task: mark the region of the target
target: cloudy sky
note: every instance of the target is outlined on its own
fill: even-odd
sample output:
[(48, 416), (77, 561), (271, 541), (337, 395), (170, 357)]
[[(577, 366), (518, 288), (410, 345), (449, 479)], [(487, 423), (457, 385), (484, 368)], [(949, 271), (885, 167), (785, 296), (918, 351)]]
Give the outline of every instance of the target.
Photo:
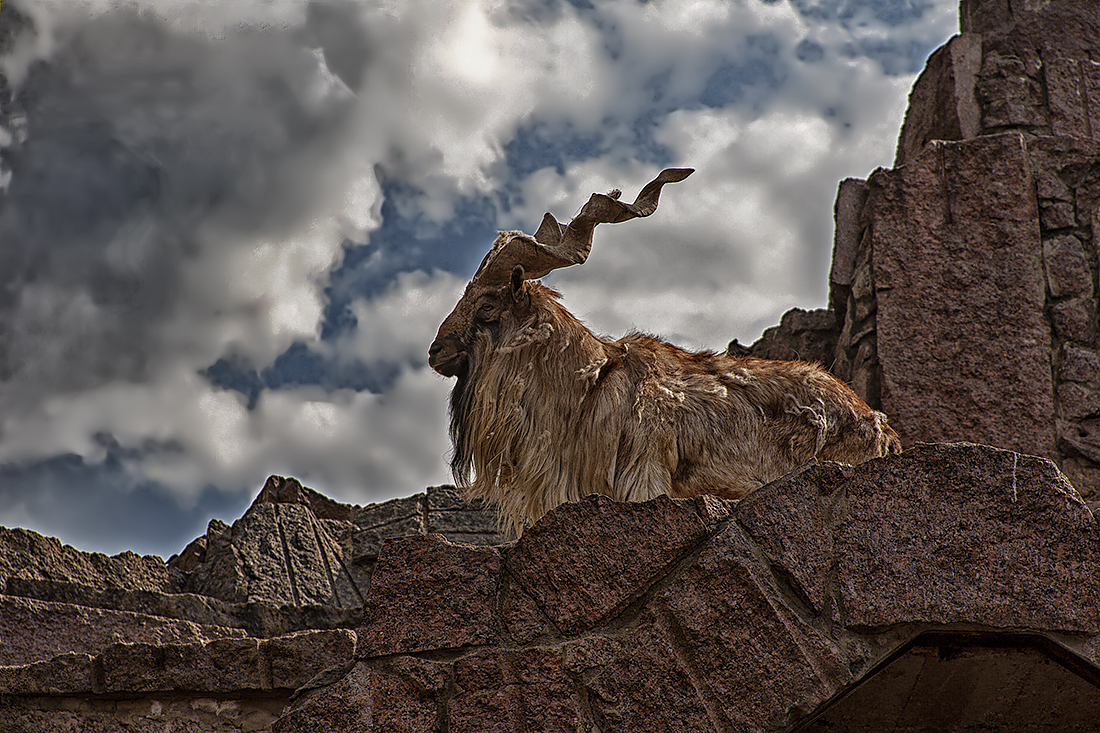
[(426, 367), (426, 348), (499, 228), (533, 231), (546, 210), (567, 221), (592, 192), (621, 188), (627, 201), (664, 166), (695, 167), (697, 174), (667, 190), (653, 218), (598, 228), (590, 261), (546, 278), (594, 331), (617, 336), (634, 327), (691, 347), (722, 349), (732, 337), (750, 344), (788, 308), (824, 305), (836, 183), (890, 165), (908, 91), (926, 56), (956, 31), (956, 0), (464, 0), (116, 2), (4, 0), (0, 15), (0, 69), (9, 87), (0, 100), (0, 525), (29, 527), (84, 549), (172, 555), (204, 530), (209, 518), (236, 519), (271, 473), (291, 475), (339, 500), (362, 504), (410, 494), (449, 480), (446, 405), (451, 383)]

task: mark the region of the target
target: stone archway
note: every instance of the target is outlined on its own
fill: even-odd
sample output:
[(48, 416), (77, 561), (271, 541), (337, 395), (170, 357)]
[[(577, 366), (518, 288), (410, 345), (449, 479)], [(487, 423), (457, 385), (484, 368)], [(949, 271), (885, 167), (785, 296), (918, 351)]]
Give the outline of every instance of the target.
[(1034, 731), (1094, 731), (1100, 719), (1100, 669), (1043, 635), (1023, 632), (939, 631), (923, 633), (877, 664), (858, 681), (844, 689), (790, 729), (790, 733), (821, 733), (839, 731), (850, 733), (909, 732), (932, 730), (942, 733), (973, 731), (1008, 733), (1030, 733)]

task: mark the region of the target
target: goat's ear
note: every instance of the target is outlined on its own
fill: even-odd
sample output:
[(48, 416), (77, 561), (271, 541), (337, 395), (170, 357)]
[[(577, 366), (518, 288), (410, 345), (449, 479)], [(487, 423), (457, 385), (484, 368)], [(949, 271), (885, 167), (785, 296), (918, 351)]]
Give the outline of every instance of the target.
[(514, 298), (519, 295), (523, 286), (525, 272), (522, 265), (517, 264), (512, 271), (510, 281), (512, 294)]

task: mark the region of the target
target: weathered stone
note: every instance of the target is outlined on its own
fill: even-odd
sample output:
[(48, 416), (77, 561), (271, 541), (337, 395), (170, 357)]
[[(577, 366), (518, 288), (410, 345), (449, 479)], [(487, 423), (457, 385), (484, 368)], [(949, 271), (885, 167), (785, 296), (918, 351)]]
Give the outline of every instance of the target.
[[(820, 704), (850, 679), (843, 653), (829, 639), (795, 615), (785, 604), (769, 568), (737, 525), (732, 524), (706, 544), (697, 558), (646, 604), (631, 637), (624, 640), (619, 655), (592, 680), (593, 704), (604, 718), (617, 722), (606, 727), (612, 730), (723, 730), (780, 730)], [(678, 728), (674, 716), (683, 716), (694, 726)], [(709, 718), (710, 727), (699, 724)]]
[(1094, 570), (1100, 551), (1095, 520), (1054, 464), (1039, 458), (972, 444), (918, 445), (898, 456), (857, 466), (834, 510), (833, 529), (840, 599), (849, 626), (862, 629), (922, 621), (942, 623), (970, 622), (992, 627), (1025, 627), (1088, 633), (1100, 632), (1100, 578)]
[(1078, 238), (1069, 234), (1053, 237), (1043, 243), (1043, 253), (1048, 285), (1051, 295), (1057, 298), (1067, 296), (1092, 298), (1094, 292), (1092, 275), (1084, 248)]
[(442, 535), (452, 542), (459, 542), (486, 546), (502, 544), (510, 539), (515, 539), (513, 535), (501, 534), (497, 511), (481, 500), (466, 501), (452, 486), (429, 487), (426, 498), (425, 515), (425, 531)]
[(501, 556), (496, 549), (453, 544), (438, 535), (420, 535), (390, 539), (384, 545), (363, 610), (363, 625), (358, 631), (359, 655), (368, 656), (485, 644), (497, 640), (499, 632), (496, 611), (496, 598), (501, 570)]
[(426, 494), (422, 493), (408, 497), (395, 499), (381, 503), (358, 508), (351, 518), (354, 524), (363, 529), (368, 529), (380, 527), (410, 519), (418, 518), (423, 516), (424, 508), (423, 504), (426, 499)]
[(309, 691), (297, 699), (271, 727), (272, 733), (365, 733), (396, 731), (404, 733), (430, 733), (437, 730), (436, 703), (409, 683), (395, 677), (379, 673), (360, 662), (335, 683)]
[(1054, 55), (1046, 55), (1044, 59), (1044, 72), (1051, 117), (1052, 134), (1079, 137), (1092, 137), (1089, 103), (1086, 92), (1088, 86), (1086, 79), (1094, 64), (1086, 59), (1077, 59)]
[(961, 0), (959, 10), (959, 24), (961, 32), (989, 33), (997, 30), (1007, 23), (1012, 16), (1008, 0)]
[(168, 566), (179, 570), (183, 572), (191, 572), (199, 568), (205, 560), (206, 554), (207, 540), (205, 536), (194, 539), (179, 555), (173, 555), (167, 562)]
[(1039, 79), (1040, 63), (1036, 54), (1024, 52), (1019, 55), (1003, 55), (994, 50), (987, 49), (984, 54), (981, 68), (976, 85), (976, 93), (981, 111), (981, 128), (988, 130), (998, 130), (1006, 128), (1035, 128), (1049, 125), (1048, 111), (1044, 103), (1042, 84)]
[(399, 656), (390, 661), (389, 669), (413, 683), (416, 688), (424, 692), (431, 693), (443, 692), (448, 682), (450, 666), (444, 664), (411, 656)]
[(424, 522), (421, 516), (417, 515), (378, 526), (358, 531), (352, 534), (347, 545), (349, 556), (357, 563), (376, 560), (383, 544), (388, 538), (424, 533)]
[(343, 522), (351, 521), (360, 508), (338, 502), (302, 485), (297, 479), (274, 476), (269, 477), (253, 504), (298, 504), (308, 507), (313, 515), (319, 519), (339, 520)]
[(865, 180), (852, 178), (847, 178), (839, 184), (834, 205), (834, 245), (829, 280), (829, 306), (838, 320), (842, 320), (846, 309), (846, 301), (850, 294), (856, 258), (862, 231), (861, 222), (861, 213), (866, 201), (867, 190)]
[(1083, 385), (1072, 383), (1066, 383), (1059, 386), (1058, 391), (1058, 396), (1060, 411), (1063, 418), (1069, 420), (1077, 421), (1092, 417), (1100, 417), (1100, 392)]
[(50, 659), (61, 654), (71, 653), (95, 655), (110, 645), (124, 640), (159, 644), (180, 643), (201, 643), (215, 638), (240, 637), (244, 635), (241, 630), (210, 626), (201, 626), (187, 621), (161, 618), (132, 613), (90, 608), (68, 604), (46, 602), (0, 595), (0, 665), (19, 665)]
[(257, 640), (248, 638), (238, 639), (222, 639), (203, 644), (180, 645), (118, 644), (111, 646), (100, 655), (105, 692), (156, 692), (179, 691), (228, 692), (244, 690), (270, 689), (270, 683), (264, 679)]
[(638, 628), (624, 643), (600, 637), (585, 637), (569, 652), (581, 657), (570, 666), (596, 668), (586, 685), (590, 704), (599, 724), (599, 730), (610, 733), (646, 730), (656, 733), (679, 733), (683, 731), (712, 731), (717, 728), (712, 714), (714, 692), (708, 697), (706, 688), (700, 690), (692, 670), (683, 664), (683, 656), (658, 629), (648, 626)]
[(1059, 380), (1100, 386), (1100, 353), (1091, 349), (1086, 349), (1073, 344), (1066, 344), (1063, 348), (1063, 354), (1058, 373)]
[[(486, 528), (495, 526), (497, 519), (497, 511), (491, 509), (448, 511), (429, 511), (427, 517), (427, 532), (441, 534), (450, 539), (451, 535), (471, 536), (485, 533)], [(491, 537), (497, 538), (495, 531)], [(500, 542), (505, 541), (500, 537)]]
[(727, 347), (727, 353), (737, 357), (750, 356), (756, 358), (779, 360), (799, 360), (829, 364), (835, 352), (840, 329), (835, 316), (831, 311), (824, 309), (809, 311), (795, 307), (783, 315), (779, 326), (767, 329), (751, 347), (744, 347), (735, 338)]
[(520, 651), (505, 650), (473, 653), (455, 661), (455, 682), (460, 691), (447, 703), (451, 733), (509, 733), (513, 731), (568, 732), (591, 729), (591, 722), (586, 721), (573, 696), (571, 682), (565, 675), (559, 654), (556, 650), (529, 649)]
[(1060, 439), (1071, 446), (1070, 454), (1080, 456), (1100, 465), (1100, 418), (1093, 418), (1074, 421), (1062, 421), (1059, 425)]
[(901, 169), (877, 172), (871, 177), (868, 204), (871, 222), (874, 279), (877, 298), (877, 354), (882, 376), (881, 404), (905, 445), (918, 441), (974, 440), (1041, 455), (1054, 455), (1053, 390), (1050, 369), (1050, 330), (1044, 314), (1045, 299), (1036, 205), (1022, 138), (1015, 133), (934, 145)]
[(1093, 324), (1095, 316), (1095, 305), (1091, 298), (1073, 298), (1065, 301), (1054, 303), (1049, 306), (1050, 318), (1054, 334), (1064, 341), (1073, 341), (1081, 343), (1091, 343), (1093, 339)]
[[(361, 605), (361, 596), (357, 590), (343, 596), (336, 581), (338, 575), (343, 575), (339, 559), (341, 551), (337, 542), (326, 534), (308, 505), (276, 505), (279, 535), (284, 551), (285, 562), (290, 572), (293, 605), (329, 605), (339, 607), (353, 607)], [(344, 589), (349, 589), (355, 585), (344, 583)]]
[(1076, 215), (1073, 203), (1069, 202), (1047, 201), (1039, 201), (1041, 225), (1044, 231), (1051, 231), (1065, 229), (1076, 225)]
[(345, 552), (352, 562), (360, 564), (373, 562), (377, 557), (385, 540), (389, 538), (424, 533), (424, 504), (427, 495), (422, 493), (410, 497), (392, 500), (379, 504), (359, 508), (353, 517), (354, 523), (361, 529), (352, 533), (345, 542)]
[(696, 508), (703, 520), (712, 526), (725, 521), (732, 516), (733, 508), (738, 505), (738, 500), (728, 500), (709, 495), (702, 495), (694, 498)]
[[(1100, 498), (1100, 462), (1074, 456), (1063, 459), (1062, 469), (1068, 479), (1086, 501), (1095, 501)], [(1094, 506), (1093, 511), (1097, 511)]]
[(91, 693), (95, 691), (93, 657), (87, 654), (62, 654), (50, 660), (33, 663), (21, 666), (0, 666), (0, 693), (15, 695), (47, 694), (52, 695), (83, 693)]
[(356, 635), (351, 630), (306, 631), (262, 641), (260, 645), (260, 651), (270, 671), (272, 688), (297, 689), (324, 670), (347, 662), (355, 657)]
[(899, 136), (895, 161), (896, 167), (919, 155), (930, 140), (965, 140), (977, 136), (980, 130), (980, 111), (975, 95), (977, 77), (982, 61), (982, 41), (979, 35), (964, 32), (954, 37), (932, 54), (910, 92), (907, 111)]
[(479, 510), (487, 508), (486, 503), (480, 500), (467, 501), (455, 486), (446, 485), (428, 487), (426, 501), (426, 511), (461, 511), (469, 509)]
[(330, 535), (313, 510), (314, 504), (332, 520), (345, 521), (342, 517), (351, 516), (351, 510), (301, 486), (297, 481), (285, 479), (280, 483), (273, 476), (247, 512), (227, 531), (208, 532), (206, 560), (188, 581), (189, 589), (233, 603), (262, 603), (299, 606), (312, 604), (348, 608), (360, 607), (363, 594), (356, 577), (347, 568), (340, 543)]
[(96, 589), (72, 582), (14, 578), (8, 578), (6, 591), (8, 595), (60, 603), (122, 611), (129, 611), (140, 614), (192, 621), (196, 624), (230, 627), (240, 625), (235, 607), (215, 599), (188, 593), (164, 593), (116, 588)]
[(285, 704), (285, 699), (264, 696), (233, 699), (180, 695), (166, 697), (124, 698), (120, 700), (90, 697), (41, 698), (7, 697), (0, 701), (0, 712), (4, 733), (41, 733), (45, 731), (79, 731), (83, 733), (242, 733), (262, 733), (268, 731)]
[(533, 598), (513, 583), (505, 591), (501, 608), (501, 617), (504, 631), (516, 644), (528, 644), (541, 636), (557, 636), (557, 630), (549, 621)]
[(168, 568), (161, 558), (152, 556), (143, 557), (129, 551), (113, 556), (83, 552), (62, 544), (55, 538), (43, 536), (30, 530), (0, 527), (0, 591), (9, 578), (73, 582), (95, 589), (116, 588), (163, 591), (169, 587)]
[(818, 496), (828, 496), (853, 475), (851, 467), (829, 463), (821, 465), (811, 465), (791, 473), (757, 490), (740, 501), (735, 511), (737, 519), (749, 535), (789, 579), (793, 587), (815, 612), (821, 613), (825, 607), (830, 576), (834, 563), (832, 542), (826, 527), (825, 511)]
[(708, 533), (708, 528), (691, 501), (662, 497), (640, 504), (614, 502), (606, 497), (593, 495), (581, 502), (564, 505), (538, 522), (526, 532), (508, 556), (508, 571), (538, 603), (557, 627), (567, 633), (576, 633), (592, 627), (601, 620), (635, 600)]
[(1082, 227), (1090, 226), (1100, 211), (1098, 207), (1100, 203), (1100, 168), (1093, 166), (1088, 171), (1074, 189), (1075, 197), (1075, 208), (1078, 225)]

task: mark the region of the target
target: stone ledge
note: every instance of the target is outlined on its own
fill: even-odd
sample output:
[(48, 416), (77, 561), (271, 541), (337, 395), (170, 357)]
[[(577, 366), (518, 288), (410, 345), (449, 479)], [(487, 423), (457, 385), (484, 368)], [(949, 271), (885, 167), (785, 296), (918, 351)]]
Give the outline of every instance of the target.
[(87, 654), (63, 654), (49, 660), (18, 666), (0, 666), (0, 694), (27, 696), (31, 695), (116, 694), (182, 692), (197, 694), (225, 694), (249, 691), (295, 690), (325, 670), (355, 658), (356, 634), (348, 629), (301, 632), (265, 640), (244, 637), (219, 639), (199, 644), (116, 643), (95, 656)]
[[(499, 547), (503, 572), (492, 554), (477, 560), (470, 549), (428, 537), (391, 541), (380, 563), (379, 595), (367, 599), (393, 607), (393, 616), (377, 611), (360, 634), (371, 639), (352, 670), (300, 694), (274, 730), (336, 730), (324, 721), (351, 715), (443, 725), (452, 730), (714, 730), (782, 731), (840, 694), (917, 637), (1029, 633), (1047, 639), (1099, 680), (1100, 537), (1093, 515), (1051, 461), (976, 444), (934, 444), (856, 466), (815, 463), (762, 488), (725, 513), (715, 501), (659, 500), (621, 505), (597, 496), (550, 512), (515, 545)], [(437, 598), (446, 587), (475, 602), (476, 613), (464, 617), (442, 603), (404, 595), (429, 590)], [(435, 684), (415, 687), (397, 667), (431, 663)], [(430, 662), (407, 653), (446, 649), (447, 655)], [(431, 644), (420, 643), (421, 629), (435, 636)]]

